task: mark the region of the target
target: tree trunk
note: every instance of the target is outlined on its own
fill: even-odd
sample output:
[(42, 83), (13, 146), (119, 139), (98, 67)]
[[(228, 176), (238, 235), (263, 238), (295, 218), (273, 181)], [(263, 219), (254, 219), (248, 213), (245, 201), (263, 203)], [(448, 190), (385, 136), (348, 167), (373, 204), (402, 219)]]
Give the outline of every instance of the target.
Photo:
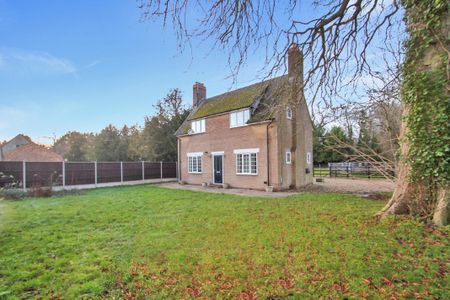
[(438, 195), (438, 200), (436, 208), (434, 211), (433, 220), (432, 220), (435, 225), (439, 226), (443, 226), (447, 224), (448, 224), (449, 214), (448, 215), (449, 203), (449, 195), (448, 189), (441, 188)]
[[(378, 218), (393, 214), (413, 214), (432, 220), (435, 225), (442, 226), (448, 224), (449, 194), (448, 169), (437, 174), (432, 172), (421, 172), (427, 167), (431, 170), (436, 170), (448, 154), (448, 150), (443, 150), (445, 154), (429, 159), (429, 166), (424, 166), (421, 161), (427, 159), (427, 155), (431, 156), (442, 151), (442, 145), (434, 146), (436, 140), (443, 139), (444, 144), (449, 137), (445, 133), (448, 129), (448, 121), (444, 124), (434, 121), (439, 117), (444, 116), (444, 120), (448, 120), (448, 113), (450, 65), (449, 43), (450, 39), (450, 22), (449, 5), (445, 4), (438, 10), (431, 1), (415, 0), (403, 0), (407, 17), (407, 29), (410, 35), (409, 39), (406, 45), (406, 58), (403, 70), (405, 80), (402, 87), (402, 99), (404, 107), (402, 126), (400, 137), (400, 157), (397, 168), (397, 179), (393, 196), (383, 209), (377, 213)], [(436, 85), (435, 74), (443, 74), (444, 85)], [(433, 22), (426, 18), (436, 17), (428, 11), (436, 12), (440, 22)], [(431, 93), (424, 91), (428, 87), (438, 87)], [(428, 151), (421, 157), (421, 146)]]
[(406, 121), (409, 111), (409, 107), (405, 105), (403, 112), (402, 126), (400, 134), (400, 157), (397, 168), (397, 176), (396, 183), (393, 195), (391, 199), (381, 211), (377, 213), (377, 217), (384, 217), (391, 214), (405, 214), (410, 212), (410, 204), (413, 200), (414, 194), (414, 188), (409, 177), (411, 171), (410, 167), (407, 163), (407, 159), (410, 147), (410, 145), (406, 137), (407, 135), (408, 129)]

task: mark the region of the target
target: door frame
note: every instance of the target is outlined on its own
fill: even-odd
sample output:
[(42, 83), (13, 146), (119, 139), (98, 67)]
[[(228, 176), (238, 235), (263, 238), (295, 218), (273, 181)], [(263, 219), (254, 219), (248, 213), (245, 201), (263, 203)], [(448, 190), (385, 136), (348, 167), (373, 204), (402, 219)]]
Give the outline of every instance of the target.
[[(211, 152), (212, 160), (212, 180), (213, 184), (223, 184), (224, 182), (224, 151), (214, 151), (216, 152)], [(216, 183), (215, 180), (215, 162), (214, 157), (216, 156), (221, 156), (222, 158), (222, 183)]]

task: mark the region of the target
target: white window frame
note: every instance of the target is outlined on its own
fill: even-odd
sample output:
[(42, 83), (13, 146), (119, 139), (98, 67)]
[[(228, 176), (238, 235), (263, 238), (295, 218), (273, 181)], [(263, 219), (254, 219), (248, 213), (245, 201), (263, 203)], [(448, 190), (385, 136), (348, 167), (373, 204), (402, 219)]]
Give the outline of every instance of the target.
[(292, 120), (293, 113), (292, 110), (293, 109), (289, 106), (287, 106), (286, 111), (286, 117), (288, 120)]
[(285, 154), (285, 160), (286, 164), (290, 164), (288, 165), (292, 164), (292, 152), (290, 151), (286, 151)]
[(195, 120), (191, 121), (191, 132), (194, 134), (202, 133), (206, 132), (206, 123), (205, 119), (198, 119), (200, 120)]
[(230, 128), (234, 128), (239, 127), (246, 126), (248, 121), (250, 120), (250, 109), (246, 109), (242, 110), (230, 112), (229, 116), (230, 118)]
[(202, 174), (203, 172), (203, 164), (202, 160), (203, 152), (192, 152), (187, 154), (188, 172), (190, 174)]
[[(236, 174), (239, 175), (249, 175), (254, 176), (258, 175), (258, 158), (259, 148), (253, 148), (249, 149), (240, 149), (234, 150), (235, 157), (236, 161)], [(254, 169), (252, 164), (253, 160), (252, 159), (254, 156)], [(247, 161), (246, 165), (245, 161)]]
[(311, 159), (312, 161), (311, 157), (312, 158), (311, 152), (307, 152), (306, 157), (306, 162), (307, 164), (311, 164)]

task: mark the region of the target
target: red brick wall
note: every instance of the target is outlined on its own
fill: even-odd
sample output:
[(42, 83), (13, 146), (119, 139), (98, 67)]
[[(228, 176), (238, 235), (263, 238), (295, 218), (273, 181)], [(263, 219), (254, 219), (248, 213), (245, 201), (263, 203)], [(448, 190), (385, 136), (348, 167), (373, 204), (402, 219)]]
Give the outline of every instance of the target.
[[(224, 183), (228, 184), (232, 187), (242, 188), (265, 189), (267, 178), (267, 156), (266, 137), (267, 123), (250, 125), (236, 128), (230, 128), (229, 123), (229, 113), (217, 116), (206, 119), (206, 132), (204, 133), (180, 137), (180, 152), (181, 180), (191, 184), (212, 183), (212, 159), (211, 152), (220, 151), (224, 151)], [(247, 148), (259, 148), (259, 152), (257, 157), (258, 163), (258, 175), (236, 175), (236, 157), (233, 151), (237, 149), (245, 149)], [(277, 133), (276, 124), (270, 124), (269, 131), (270, 179), (270, 184), (276, 188), (278, 187), (278, 180)], [(203, 174), (188, 174), (187, 155), (190, 152), (203, 152), (202, 162)]]

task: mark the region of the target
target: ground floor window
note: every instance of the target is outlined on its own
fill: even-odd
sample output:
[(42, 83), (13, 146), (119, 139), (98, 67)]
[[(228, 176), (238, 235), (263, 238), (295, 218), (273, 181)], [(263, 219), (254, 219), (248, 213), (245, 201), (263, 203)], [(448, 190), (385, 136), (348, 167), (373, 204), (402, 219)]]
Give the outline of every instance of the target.
[(246, 175), (256, 175), (257, 173), (257, 153), (240, 153), (236, 154), (236, 172), (237, 174)]
[(197, 154), (188, 154), (188, 172), (191, 173), (202, 173), (202, 156)]

